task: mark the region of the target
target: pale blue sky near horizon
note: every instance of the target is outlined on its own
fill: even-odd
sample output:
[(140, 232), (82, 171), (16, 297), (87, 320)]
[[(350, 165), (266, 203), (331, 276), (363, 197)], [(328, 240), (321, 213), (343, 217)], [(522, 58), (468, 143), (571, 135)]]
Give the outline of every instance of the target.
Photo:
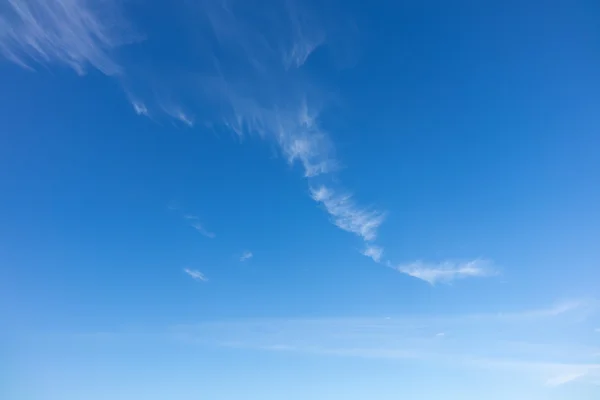
[(8, 0), (0, 9), (0, 315), (6, 324), (0, 336), (0, 397), (12, 400), (143, 399), (399, 399), (597, 399), (600, 394), (600, 156), (600, 27), (600, 6), (592, 1), (420, 2), (181, 0)]

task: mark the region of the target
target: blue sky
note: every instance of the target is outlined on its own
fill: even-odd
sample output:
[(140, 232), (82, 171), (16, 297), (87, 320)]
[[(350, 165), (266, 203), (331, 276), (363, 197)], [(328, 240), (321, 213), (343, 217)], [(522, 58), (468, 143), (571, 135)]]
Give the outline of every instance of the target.
[(597, 399), (600, 394), (600, 156), (600, 77), (600, 6), (593, 1), (507, 2), (260, 1), (9, 0), (0, 9), (0, 316), (6, 324), (0, 335), (0, 394), (7, 399), (384, 399)]

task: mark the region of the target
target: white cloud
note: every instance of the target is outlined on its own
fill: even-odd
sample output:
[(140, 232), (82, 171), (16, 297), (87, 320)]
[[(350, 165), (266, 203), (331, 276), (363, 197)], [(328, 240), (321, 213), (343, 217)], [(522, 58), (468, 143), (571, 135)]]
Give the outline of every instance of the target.
[(332, 171), (336, 168), (337, 163), (328, 157), (325, 149), (329, 146), (324, 143), (327, 139), (321, 134), (316, 134), (312, 136), (296, 137), (290, 137), (286, 135), (280, 135), (279, 142), (284, 152), (287, 156), (289, 164), (293, 164), (297, 159), (303, 165), (305, 177), (309, 178), (328, 173)]
[(355, 204), (350, 195), (344, 194), (337, 194), (332, 190), (323, 185), (317, 188), (311, 188), (311, 197), (317, 202), (323, 204), (328, 213), (332, 216), (334, 224), (343, 230), (354, 233), (361, 237), (366, 241), (371, 241), (375, 239), (377, 235), (377, 230), (383, 221), (385, 217), (384, 213), (375, 210), (371, 210), (360, 208)]
[(572, 300), (570, 301), (566, 301), (555, 304), (554, 306), (546, 309), (536, 311), (532, 312), (542, 316), (556, 316), (576, 310), (581, 309), (592, 307), (593, 305), (588, 303), (587, 301), (579, 300)]
[(198, 222), (194, 222), (190, 225), (196, 230), (203, 235), (209, 238), (215, 238), (216, 235), (212, 232), (209, 231), (203, 227), (203, 225)]
[(412, 263), (404, 264), (394, 267), (398, 271), (411, 276), (425, 281), (433, 285), (438, 282), (443, 282), (447, 283), (457, 279), (473, 277), (487, 277), (495, 274), (496, 272), (487, 261), (478, 259), (466, 262), (453, 262), (447, 261), (436, 264), (430, 264), (417, 261)]
[(546, 384), (549, 386), (557, 386), (565, 384), (574, 381), (583, 377), (587, 375), (587, 371), (576, 372), (570, 372), (560, 375), (552, 377), (546, 380)]
[(186, 268), (183, 271), (195, 280), (204, 282), (208, 281), (208, 280), (205, 275), (201, 272), (197, 270), (193, 270)]
[[(501, 358), (471, 358), (469, 362), (480, 367), (495, 369), (501, 369), (522, 375), (527, 375), (538, 380), (546, 386), (554, 387), (577, 381), (590, 384), (596, 384), (600, 378), (600, 364), (580, 362), (564, 362), (542, 361), (520, 360)], [(538, 354), (538, 358), (547, 358), (542, 354)], [(568, 354), (569, 348), (567, 347), (562, 349)]]
[(380, 262), (384, 251), (382, 247), (374, 245), (367, 245), (365, 249), (362, 253), (364, 255), (371, 258), (376, 262)]
[(149, 116), (149, 113), (147, 107), (141, 102), (136, 101), (132, 101), (132, 105), (136, 113), (136, 114), (140, 115)]
[[(136, 114), (148, 116), (150, 110), (161, 110), (163, 114), (190, 127), (198, 120), (215, 127), (223, 126), (241, 135), (256, 135), (276, 143), (289, 164), (300, 164), (307, 179), (333, 172), (338, 168), (334, 146), (329, 135), (322, 127), (319, 118), (329, 98), (301, 68), (314, 50), (329, 41), (339, 44), (347, 40), (344, 18), (338, 14), (333, 18), (315, 14), (302, 4), (294, 2), (275, 2), (267, 11), (255, 10), (262, 24), (256, 25), (256, 18), (249, 18), (244, 1), (222, 2), (180, 3), (187, 13), (195, 16), (193, 25), (179, 31), (198, 39), (184, 59), (171, 59), (173, 68), (157, 68), (151, 59), (121, 66), (112, 55), (115, 48), (136, 39), (126, 29), (126, 24), (118, 18), (117, 0), (105, 0), (91, 8), (89, 0), (9, 0), (8, 11), (0, 15), (0, 51), (5, 57), (24, 66), (30, 61), (66, 64), (82, 74), (89, 65), (108, 75), (118, 75)], [(320, 199), (338, 227), (361, 236), (365, 241), (373, 240), (384, 217), (381, 212), (359, 208), (348, 195), (336, 195), (328, 188), (329, 196)], [(215, 236), (196, 221), (192, 226), (208, 237)], [(187, 72), (182, 74), (180, 62), (189, 64), (191, 58), (199, 62), (184, 66)], [(223, 64), (221, 55), (233, 66)], [(190, 38), (174, 36), (173, 41)]]
[[(376, 317), (370, 318), (266, 319), (253, 319), (220, 321), (180, 326), (172, 331), (177, 336), (190, 342), (229, 347), (331, 356), (394, 360), (418, 359), (420, 363), (438, 368), (471, 368), (479, 370), (483, 368), (513, 374), (517, 377), (530, 379), (542, 385), (556, 386), (577, 380), (586, 383), (592, 383), (600, 378), (600, 365), (593, 357), (595, 348), (579, 344), (585, 335), (585, 328), (579, 333), (542, 309), (538, 311), (526, 310), (521, 312), (454, 315)], [(536, 315), (536, 319), (524, 318), (502, 318), (511, 314)], [(453, 340), (445, 340), (451, 330)]]
[(292, 47), (288, 53), (284, 55), (284, 64), (287, 68), (294, 67), (298, 68), (304, 64), (312, 52), (324, 42), (324, 38), (315, 38), (315, 41), (304, 41), (298, 42), (293, 44)]
[(182, 122), (189, 127), (193, 127), (194, 125), (194, 120), (192, 117), (180, 110), (176, 110), (172, 115), (174, 118)]
[[(152, 81), (159, 81), (160, 90), (152, 90), (159, 108), (172, 117), (190, 126), (194, 123), (188, 110), (192, 111), (198, 120), (217, 127), (223, 126), (235, 132), (240, 136), (257, 135), (277, 143), (282, 154), (290, 164), (300, 163), (307, 178), (331, 172), (337, 166), (329, 136), (319, 124), (319, 116), (324, 106), (326, 95), (300, 68), (315, 49), (333, 36), (328, 30), (336, 30), (337, 40), (346, 40), (337, 31), (341, 19), (339, 15), (325, 24), (304, 5), (294, 1), (274, 2), (263, 10), (255, 9), (250, 19), (245, 1), (233, 1), (225, 3), (218, 1), (204, 1), (199, 3), (190, 2), (188, 12), (194, 16), (195, 25), (181, 32), (192, 32), (192, 36), (200, 38), (192, 50), (199, 61), (194, 64), (197, 70), (190, 71), (189, 75), (181, 76), (179, 69), (171, 70), (167, 79), (164, 69), (154, 72)], [(222, 59), (224, 54), (227, 60), (225, 65)]]
[[(327, 133), (320, 127), (318, 120), (319, 108), (315, 106), (309, 107), (302, 92), (294, 88), (295, 82), (291, 84), (290, 92), (282, 95), (286, 100), (285, 104), (273, 103), (270, 107), (259, 103), (253, 98), (242, 95), (226, 81), (217, 79), (210, 82), (212, 91), (217, 97), (222, 98), (230, 112), (223, 114), (222, 123), (241, 137), (254, 134), (266, 139), (270, 139), (275, 141), (289, 164), (298, 163), (302, 166), (305, 178), (311, 178), (329, 173), (338, 169), (338, 164), (334, 156), (334, 147)], [(257, 93), (261, 92), (263, 88), (257, 88)]]
[[(127, 24), (119, 16), (119, 0), (105, 0), (91, 4), (88, 0), (8, 0), (8, 6), (0, 10), (0, 54), (19, 65), (27, 66), (29, 61), (66, 64), (82, 75), (89, 64), (107, 75), (118, 75), (137, 115), (148, 115), (149, 109), (159, 109), (172, 118), (190, 127), (196, 123), (192, 113), (202, 114), (200, 119), (211, 125), (222, 124), (240, 134), (259, 134), (278, 143), (283, 154), (290, 163), (301, 162), (306, 178), (330, 172), (337, 167), (329, 137), (319, 125), (318, 118), (324, 102), (324, 96), (299, 69), (315, 49), (333, 37), (329, 30), (336, 30), (341, 19), (339, 15), (326, 23), (306, 7), (296, 2), (275, 3), (265, 12), (259, 11), (261, 24), (249, 19), (243, 0), (226, 4), (221, 2), (177, 3), (185, 12), (196, 15), (195, 25), (180, 31), (199, 39), (193, 49), (200, 62), (185, 76), (173, 58), (173, 70), (156, 69), (152, 60), (121, 66), (113, 56), (113, 49), (138, 39), (127, 28)], [(236, 68), (223, 68), (217, 54), (224, 54)], [(218, 52), (209, 44), (212, 40), (219, 45)], [(269, 29), (277, 34), (264, 35)], [(345, 38), (339, 31), (337, 40)]]
[(312, 52), (324, 43), (326, 38), (326, 34), (321, 28), (315, 18), (304, 10), (299, 7), (293, 2), (288, 2), (290, 27), (293, 34), (293, 39), (290, 45), (287, 46), (287, 51), (284, 51), (283, 58), (283, 63), (286, 68), (299, 68), (304, 64)]
[(243, 262), (252, 258), (253, 257), (253, 253), (249, 251), (245, 251), (240, 257), (240, 261)]
[(589, 315), (597, 310), (597, 302), (593, 301), (579, 300), (569, 300), (556, 303), (550, 307), (538, 309), (521, 311), (519, 312), (499, 313), (498, 317), (505, 319), (521, 320), (541, 318), (552, 317), (558, 317), (567, 314), (576, 316), (580, 319)]
[(186, 214), (182, 217), (187, 220), (191, 221), (190, 225), (200, 233), (205, 236), (209, 238), (215, 238), (216, 235), (212, 232), (208, 230), (199, 222), (199, 218), (197, 216), (190, 214)]
[(114, 59), (112, 52), (115, 48), (132, 41), (136, 38), (128, 31), (120, 18), (116, 5), (111, 0), (93, 3), (93, 9), (88, 0), (9, 0), (0, 9), (0, 54), (19, 65), (30, 69), (30, 62), (45, 64), (57, 63), (65, 65), (73, 69), (79, 74), (83, 74), (89, 65), (108, 75), (119, 75), (123, 69)]

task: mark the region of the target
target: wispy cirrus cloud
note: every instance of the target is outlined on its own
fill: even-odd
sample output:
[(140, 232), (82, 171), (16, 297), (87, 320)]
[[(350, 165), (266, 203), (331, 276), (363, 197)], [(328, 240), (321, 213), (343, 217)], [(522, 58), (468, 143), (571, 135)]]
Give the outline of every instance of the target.
[[(319, 123), (319, 117), (323, 110), (322, 100), (312, 100), (308, 99), (322, 97), (304, 77), (300, 70), (281, 72), (279, 65), (271, 66), (275, 71), (271, 75), (253, 74), (241, 80), (247, 81), (246, 85), (257, 86), (254, 92), (249, 93), (234, 82), (241, 78), (217, 76), (206, 80), (203, 91), (208, 103), (216, 103), (219, 110), (216, 122), (237, 134), (240, 138), (257, 135), (261, 138), (275, 142), (278, 146), (282, 155), (290, 165), (300, 164), (305, 178), (312, 178), (328, 174), (337, 170), (339, 165), (335, 157), (335, 147), (328, 134)], [(265, 91), (275, 84), (282, 87)]]
[(523, 375), (528, 376), (546, 386), (553, 388), (578, 381), (585, 384), (597, 385), (600, 374), (600, 364), (589, 362), (550, 362), (507, 359), (473, 358), (465, 360), (470, 364), (480, 368), (491, 369), (499, 371), (503, 370), (512, 373), (517, 373)]
[(529, 314), (525, 313), (519, 314), (522, 316), (557, 316), (575, 311), (583, 311), (587, 313), (592, 312), (597, 308), (597, 304), (593, 301), (583, 300), (571, 300), (567, 301), (564, 301), (557, 303), (551, 307), (543, 309), (534, 310), (529, 312)]
[(195, 121), (193, 116), (188, 112), (184, 111), (181, 107), (174, 105), (161, 105), (161, 111), (172, 118), (172, 120), (182, 123), (186, 126), (190, 128), (194, 127)]
[(194, 121), (193, 117), (190, 116), (181, 111), (180, 111), (175, 114), (175, 118), (183, 123), (189, 127), (193, 127), (194, 125)]
[[(268, 1), (262, 8), (252, 8), (245, 0), (184, 2), (179, 0), (167, 3), (169, 7), (180, 7), (183, 14), (191, 16), (195, 24), (180, 20), (169, 21), (175, 25), (186, 24), (185, 29), (173, 33), (172, 41), (190, 44), (190, 37), (196, 38), (185, 51), (168, 54), (170, 67), (157, 68), (153, 58), (139, 54), (134, 64), (125, 57), (117, 59), (115, 50), (140, 38), (129, 27), (137, 24), (121, 18), (120, 3), (115, 0), (106, 0), (98, 4), (83, 0), (10, 0), (0, 12), (0, 54), (21, 66), (30, 67), (31, 63), (67, 65), (81, 75), (89, 68), (94, 68), (109, 76), (117, 76), (135, 112), (159, 121), (161, 115), (177, 125), (235, 132), (241, 138), (257, 136), (276, 144), (282, 157), (291, 165), (298, 165), (308, 182), (312, 199), (323, 205), (336, 227), (359, 236), (366, 244), (363, 254), (382, 263), (383, 248), (373, 244), (386, 212), (361, 205), (330, 175), (340, 168), (334, 143), (320, 121), (332, 96), (304, 71), (313, 51), (321, 47), (335, 54), (339, 46), (351, 37), (343, 16), (315, 10), (298, 1)], [(472, 263), (428, 265), (416, 262), (396, 267), (399, 271), (432, 283), (485, 275), (487, 271)], [(190, 224), (201, 234), (212, 239), (215, 235), (196, 219)], [(149, 34), (144, 40), (156, 40)]]
[[(500, 384), (509, 383), (514, 390), (502, 391), (502, 398), (521, 398), (523, 387), (527, 388), (528, 398), (577, 397), (576, 393), (593, 393), (600, 380), (599, 344), (590, 334), (590, 321), (569, 318), (568, 313), (551, 314), (546, 311), (557, 307), (552, 305), (544, 308), (511, 309), (499, 313), (496, 309), (480, 314), (455, 314), (403, 315), (366, 317), (276, 318), (249, 318), (208, 321), (202, 317), (198, 322), (158, 328), (154, 326), (124, 329), (118, 332), (102, 330), (87, 332), (56, 333), (40, 332), (29, 335), (28, 343), (36, 350), (47, 351), (50, 346), (58, 349), (76, 347), (78, 355), (97, 356), (99, 347), (111, 365), (122, 361), (122, 349), (134, 346), (149, 354), (158, 349), (180, 349), (185, 362), (209, 353), (228, 357), (244, 356), (250, 351), (255, 355), (276, 353), (277, 358), (289, 365), (309, 359), (311, 364), (368, 364), (368, 368), (393, 372), (399, 370), (431, 371), (428, 381), (436, 382), (436, 393), (451, 393), (473, 384), (473, 377)], [(505, 318), (505, 315), (522, 315), (526, 318)], [(487, 385), (478, 398), (486, 398)], [(452, 375), (451, 383), (444, 379)], [(573, 392), (563, 385), (573, 386)], [(58, 351), (57, 356), (62, 357), (64, 352)]]
[(253, 257), (253, 253), (249, 251), (244, 251), (240, 257), (239, 261), (240, 260), (242, 262), (246, 261), (252, 258)]
[(549, 386), (559, 386), (582, 378), (600, 369), (600, 365), (587, 365), (585, 366), (567, 366), (567, 371), (562, 372), (546, 380), (546, 384)]
[(190, 225), (197, 231), (203, 235), (211, 239), (216, 237), (216, 235), (212, 232), (207, 230), (201, 223), (197, 222), (194, 222)]
[[(159, 113), (192, 128), (198, 122), (205, 126), (220, 127), (237, 133), (240, 137), (257, 135), (277, 144), (283, 156), (291, 166), (299, 163), (307, 179), (326, 175), (338, 169), (334, 146), (329, 135), (320, 125), (320, 118), (329, 96), (303, 71), (303, 67), (316, 48), (344, 41), (343, 16), (317, 12), (296, 1), (273, 1), (249, 12), (248, 3), (244, 0), (187, 2), (176, 1), (168, 5), (179, 7), (194, 18), (194, 25), (180, 31), (199, 39), (180, 58), (169, 53), (172, 69), (157, 69), (153, 60), (140, 58), (135, 64), (115, 61), (114, 49), (132, 40), (126, 29), (117, 29), (130, 25), (113, 16), (119, 15), (118, 3), (109, 0), (93, 7), (85, 0), (9, 0), (8, 13), (2, 14), (0, 36), (2, 55), (24, 67), (29, 59), (39, 62), (65, 64), (82, 74), (89, 65), (110, 76), (118, 75), (135, 112), (139, 115), (157, 117)], [(313, 198), (324, 205), (336, 225), (369, 241), (375, 239), (377, 227), (383, 222), (383, 213), (362, 208), (340, 189), (330, 187), (313, 191)], [(208, 237), (215, 237), (197, 221), (192, 226)], [(187, 38), (174, 35), (173, 41), (188, 42)], [(179, 25), (183, 21), (171, 21)]]
[[(278, 319), (260, 319), (219, 321), (174, 327), (172, 332), (180, 339), (191, 343), (238, 348), (249, 348), (258, 350), (309, 354), (321, 356), (348, 357), (409, 361), (415, 360), (440, 368), (483, 368), (536, 380), (542, 385), (557, 386), (575, 381), (592, 383), (600, 377), (600, 366), (592, 355), (599, 350), (575, 339), (585, 337), (586, 327), (585, 322), (569, 320), (565, 313), (552, 314), (546, 311), (557, 307), (553, 306), (547, 308), (500, 313), (494, 312), (484, 314), (401, 316), (390, 318), (374, 317), (356, 318)], [(506, 318), (507, 315), (520, 315), (524, 318)], [(565, 342), (565, 334), (573, 340)]]
[(197, 231), (203, 235), (211, 239), (216, 237), (215, 233), (212, 232), (206, 229), (200, 221), (198, 217), (194, 215), (190, 214), (183, 215), (186, 220), (190, 221), (190, 226), (192, 226)]
[(192, 278), (197, 281), (204, 282), (208, 281), (208, 280), (205, 275), (201, 272), (197, 270), (194, 270), (186, 268), (185, 267), (184, 272)]
[(0, 54), (17, 64), (30, 69), (32, 63), (66, 65), (82, 75), (88, 67), (96, 68), (107, 75), (119, 75), (123, 73), (123, 68), (115, 59), (113, 52), (118, 47), (136, 40), (137, 36), (133, 34), (119, 14), (119, 9), (113, 1), (92, 2), (85, 0), (7, 0), (6, 4), (0, 8)]
[(149, 117), (149, 112), (147, 108), (142, 102), (136, 101), (132, 101), (132, 108), (133, 106), (135, 112), (139, 115), (143, 115)]
[(457, 262), (445, 261), (437, 264), (418, 261), (406, 264), (402, 264), (394, 267), (393, 268), (400, 272), (425, 281), (433, 285), (439, 282), (448, 283), (458, 279), (478, 277), (488, 277), (497, 274), (496, 270), (489, 261), (485, 260), (477, 259), (465, 262)]
[[(211, 239), (216, 237), (216, 234), (206, 228), (198, 216), (193, 214), (187, 213), (181, 213), (182, 218), (188, 221), (189, 225), (201, 234)], [(168, 210), (176, 212), (182, 212), (181, 208), (173, 201), (172, 203), (168, 205)]]
[(560, 317), (568, 315), (577, 317), (579, 319), (584, 319), (591, 314), (593, 314), (599, 308), (597, 302), (592, 300), (576, 299), (578, 300), (569, 300), (558, 302), (546, 308), (541, 308), (516, 312), (499, 313), (498, 317), (507, 320), (526, 320), (542, 318)]
[(373, 259), (374, 261), (379, 263), (381, 261), (383, 254), (384, 251), (382, 247), (374, 245), (367, 245), (365, 249), (362, 252), (362, 254)]
[(316, 188), (311, 188), (311, 197), (317, 202), (322, 204), (330, 215), (334, 224), (341, 229), (356, 234), (366, 241), (371, 241), (375, 239), (377, 235), (377, 230), (385, 218), (385, 214), (379, 211), (361, 208), (355, 204), (351, 195), (335, 193), (333, 190), (323, 185)]

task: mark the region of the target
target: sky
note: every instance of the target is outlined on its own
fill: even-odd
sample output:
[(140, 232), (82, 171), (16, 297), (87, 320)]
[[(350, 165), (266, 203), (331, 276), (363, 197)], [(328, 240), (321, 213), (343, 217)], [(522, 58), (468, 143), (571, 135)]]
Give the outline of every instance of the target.
[(0, 398), (13, 400), (238, 399), (462, 399), (592, 400), (600, 398), (600, 105), (600, 3), (583, 0), (474, 2), (470, 1), (138, 0), (8, 0), (0, 4), (0, 314)]

